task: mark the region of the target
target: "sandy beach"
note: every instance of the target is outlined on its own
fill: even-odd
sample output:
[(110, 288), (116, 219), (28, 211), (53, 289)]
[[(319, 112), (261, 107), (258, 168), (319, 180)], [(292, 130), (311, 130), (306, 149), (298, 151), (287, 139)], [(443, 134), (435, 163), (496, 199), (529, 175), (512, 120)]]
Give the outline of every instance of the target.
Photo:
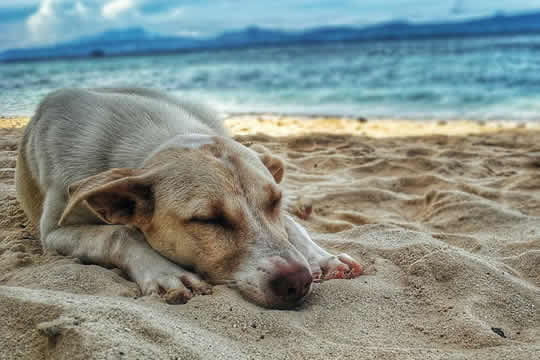
[(261, 143), (286, 160), (287, 172), (283, 185), (288, 197), (288, 210), (295, 215), (308, 205), (314, 208), (311, 217), (297, 220), (307, 228), (314, 240), (332, 252), (347, 252), (367, 266), (366, 274), (354, 280), (332, 280), (317, 285), (311, 297), (299, 309), (288, 311), (262, 309), (242, 299), (234, 290), (218, 285), (211, 296), (196, 296), (186, 305), (169, 305), (157, 298), (140, 296), (137, 286), (117, 270), (81, 264), (79, 260), (44, 251), (17, 203), (14, 178), (18, 142), (27, 118), (0, 118), (0, 332), (0, 359), (401, 359), (540, 359), (540, 127), (528, 124), (471, 122), (427, 122), (282, 116), (278, 115), (235, 115), (226, 122), (237, 140), (245, 144)]

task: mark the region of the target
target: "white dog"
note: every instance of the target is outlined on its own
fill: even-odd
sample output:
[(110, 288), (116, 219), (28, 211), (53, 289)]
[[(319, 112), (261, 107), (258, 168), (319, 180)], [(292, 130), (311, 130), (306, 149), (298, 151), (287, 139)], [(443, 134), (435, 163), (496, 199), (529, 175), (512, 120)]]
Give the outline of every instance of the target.
[(209, 284), (227, 284), (236, 288), (249, 299), (263, 306), (281, 308), (296, 306), (310, 293), (313, 280), (356, 277), (362, 273), (363, 267), (346, 254), (334, 256), (317, 246), (304, 229), (281, 209), (282, 193), (278, 185), (284, 176), (284, 164), (261, 146), (245, 147), (229, 137), (221, 120), (211, 109), (158, 92), (144, 89), (67, 89), (52, 93), (44, 99), (25, 131), (19, 150), (16, 178), (18, 199), (29, 218), (39, 226), (42, 245), (66, 255), (75, 256), (86, 262), (123, 269), (139, 286), (143, 294), (157, 293), (171, 303), (184, 303), (193, 295), (211, 293)]

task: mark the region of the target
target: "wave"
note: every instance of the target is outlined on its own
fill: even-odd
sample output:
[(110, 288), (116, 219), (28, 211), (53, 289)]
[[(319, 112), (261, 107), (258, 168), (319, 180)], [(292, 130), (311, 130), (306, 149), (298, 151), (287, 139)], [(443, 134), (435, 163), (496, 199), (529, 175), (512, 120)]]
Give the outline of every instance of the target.
[(157, 88), (214, 103), (225, 111), (246, 112), (314, 113), (381, 118), (392, 117), (430, 119), (460, 119), (536, 121), (540, 118), (540, 61), (536, 53), (540, 46), (540, 36), (519, 36), (511, 38), (412, 40), (385, 42), (311, 45), (179, 54), (164, 56), (142, 56), (10, 64), (0, 64), (0, 102), (2, 115), (29, 115), (45, 93), (61, 87), (126, 86), (140, 86)]

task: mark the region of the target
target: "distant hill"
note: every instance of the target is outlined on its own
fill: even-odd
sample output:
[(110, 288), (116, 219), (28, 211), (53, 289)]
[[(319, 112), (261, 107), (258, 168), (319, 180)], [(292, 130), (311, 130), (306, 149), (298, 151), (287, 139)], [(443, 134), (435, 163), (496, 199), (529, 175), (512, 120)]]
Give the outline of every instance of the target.
[(283, 44), (340, 41), (358, 41), (475, 36), (506, 34), (540, 33), (540, 12), (513, 15), (499, 14), (489, 17), (457, 22), (433, 23), (411, 23), (398, 21), (363, 27), (341, 26), (321, 27), (298, 31), (274, 30), (251, 26), (243, 30), (226, 32), (212, 38), (167, 36), (150, 33), (141, 28), (114, 29), (97, 35), (82, 37), (73, 41), (47, 47), (20, 49), (11, 49), (0, 53), (0, 61), (36, 60), (46, 58), (51, 58), (122, 55), (145, 53), (173, 52), (177, 51), (198, 49), (227, 48)]

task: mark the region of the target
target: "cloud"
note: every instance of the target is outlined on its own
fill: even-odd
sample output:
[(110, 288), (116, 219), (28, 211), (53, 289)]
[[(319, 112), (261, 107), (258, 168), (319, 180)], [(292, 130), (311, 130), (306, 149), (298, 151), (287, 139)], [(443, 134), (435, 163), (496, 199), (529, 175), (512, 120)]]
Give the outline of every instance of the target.
[(102, 13), (103, 17), (108, 18), (114, 18), (121, 14), (122, 14), (129, 10), (134, 8), (136, 4), (134, 0), (113, 0), (103, 5), (102, 9)]
[(111, 1), (99, 0), (42, 0), (36, 12), (29, 17), (26, 21), (27, 34), (30, 42), (37, 44), (45, 44), (66, 41), (84, 35), (92, 34), (98, 32), (114, 27), (134, 26), (132, 21), (138, 22), (142, 20), (137, 17), (125, 16), (127, 13), (135, 8), (136, 4), (135, 0), (115, 0)]
[(540, 0), (394, 0), (274, 0), (270, 1), (234, 0), (74, 0), (0, 0), (0, 48), (17, 46), (40, 45), (65, 41), (82, 36), (95, 34), (113, 28), (140, 26), (151, 32), (166, 34), (196, 34), (200, 36), (212, 35), (223, 31), (242, 28), (251, 25), (276, 28), (297, 29), (322, 25), (364, 25), (396, 19), (414, 21), (436, 21), (488, 15), (500, 10), (510, 12), (540, 9)]
[(56, 5), (54, 0), (44, 0), (40, 5), (37, 11), (32, 15), (28, 19), (26, 23), (31, 36), (35, 42), (39, 42), (46, 39), (44, 37), (49, 37), (54, 34), (55, 27), (57, 23), (56, 11), (55, 6)]
[(155, 11), (148, 13), (141, 11), (140, 7), (144, 5), (147, 9), (152, 4), (151, 0), (42, 0), (35, 12), (26, 19), (26, 23), (28, 42), (36, 44), (45, 44), (65, 41), (85, 35), (93, 34), (113, 28), (140, 26), (145, 27), (150, 31), (167, 33), (190, 32), (200, 32), (195, 29), (185, 29), (177, 27), (179, 22), (185, 10), (178, 6), (169, 6), (165, 7), (158, 1), (154, 2), (160, 5), (161, 11)]

